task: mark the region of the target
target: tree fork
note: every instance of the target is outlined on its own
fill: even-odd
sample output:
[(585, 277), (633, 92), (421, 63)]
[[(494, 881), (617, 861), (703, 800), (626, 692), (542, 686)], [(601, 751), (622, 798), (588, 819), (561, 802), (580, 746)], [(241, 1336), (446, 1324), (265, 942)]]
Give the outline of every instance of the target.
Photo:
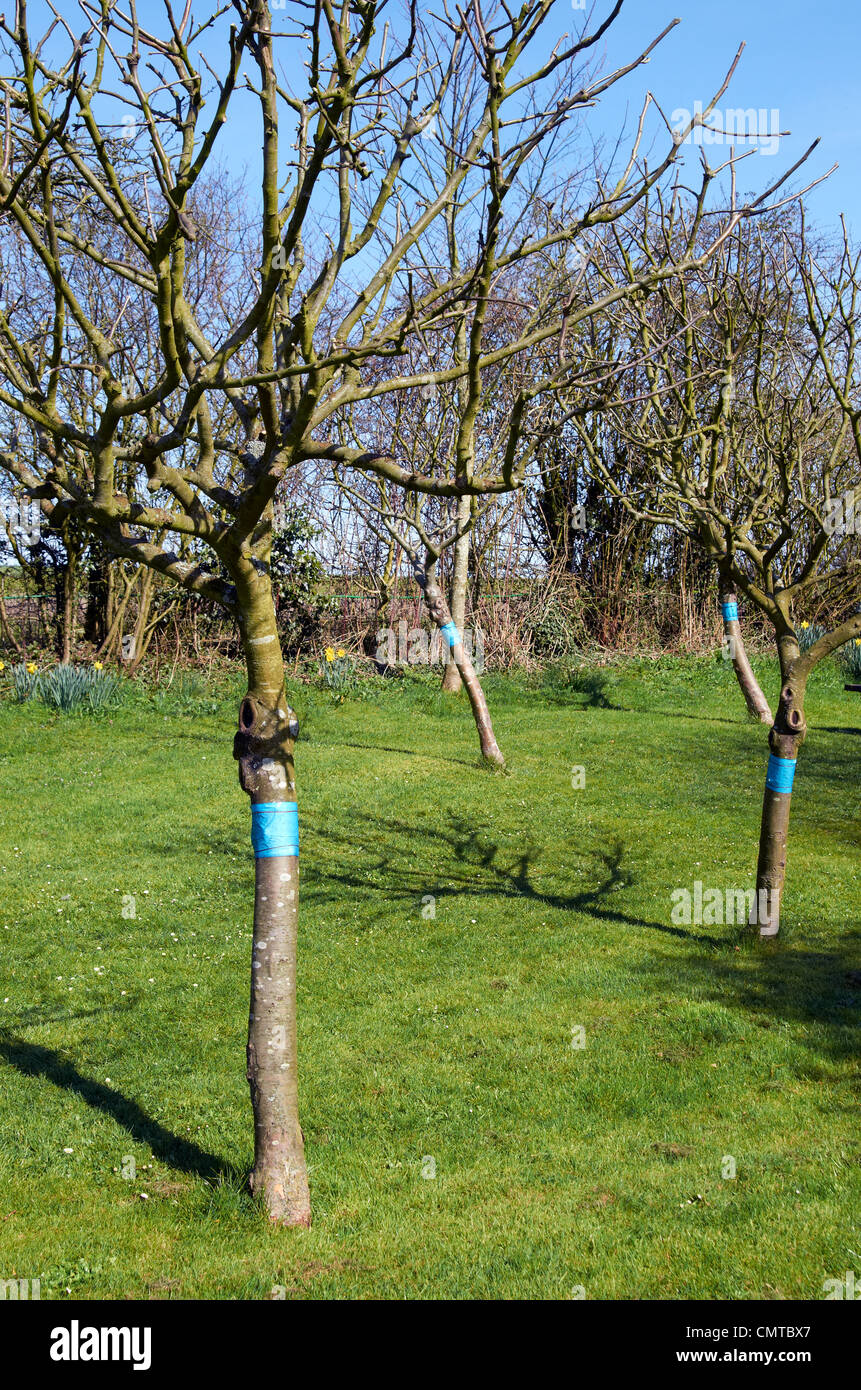
[(422, 590), (430, 615), (449, 643), (450, 652), (467, 692), (479, 736), (482, 757), (488, 763), (504, 768), (505, 760), (496, 741), (487, 702), (476, 672), (463, 644), (462, 633), (453, 622), (447, 602), (438, 582), (436, 571), (436, 559), (428, 558), (423, 569), (416, 567), (416, 578)]
[(768, 702), (755, 677), (743, 642), (738, 614), (737, 596), (734, 585), (722, 577), (720, 585), (720, 595), (725, 637), (736, 676), (750, 714), (761, 723), (773, 724), (773, 716)]

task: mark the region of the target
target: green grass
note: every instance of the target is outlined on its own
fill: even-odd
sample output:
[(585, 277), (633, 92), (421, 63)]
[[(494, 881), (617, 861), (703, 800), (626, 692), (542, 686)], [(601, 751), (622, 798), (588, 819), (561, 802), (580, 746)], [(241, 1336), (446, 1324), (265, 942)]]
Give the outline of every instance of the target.
[[(280, 1285), (288, 1298), (567, 1298), (578, 1284), (595, 1299), (821, 1298), (823, 1279), (861, 1270), (861, 1138), (858, 1131), (859, 803), (861, 704), (832, 664), (814, 675), (807, 704), (811, 732), (798, 765), (783, 938), (775, 948), (751, 945), (736, 926), (672, 926), (670, 894), (678, 886), (752, 887), (766, 751), (766, 732), (747, 720), (731, 674), (721, 662), (663, 660), (486, 683), (509, 773), (482, 770), (466, 702), (440, 696), (432, 676), (369, 684), (342, 704), (307, 686), (295, 696), (305, 727), (297, 750), (303, 866), (300, 977), (301, 1102), (315, 1211), (311, 1231), (272, 1231), (243, 1187), (252, 1141), (244, 1063), (252, 873), (248, 811), (230, 751), (235, 708), (225, 695), (133, 696), (116, 712), (86, 717), (0, 702), (0, 1278), (42, 1278), (42, 1297), (266, 1299)], [(586, 767), (586, 788), (571, 789), (572, 765)], [(723, 1156), (736, 1158), (736, 1180), (721, 1178)], [(767, 662), (760, 671), (773, 699), (777, 674)], [(122, 916), (124, 894), (135, 896), (136, 917)], [(571, 1047), (576, 1025), (585, 1027), (585, 1049)], [(122, 1176), (128, 1155), (138, 1165), (134, 1182)], [(436, 1178), (421, 1176), (425, 1156), (435, 1159)], [(426, 896), (435, 897), (436, 918), (421, 915)]]

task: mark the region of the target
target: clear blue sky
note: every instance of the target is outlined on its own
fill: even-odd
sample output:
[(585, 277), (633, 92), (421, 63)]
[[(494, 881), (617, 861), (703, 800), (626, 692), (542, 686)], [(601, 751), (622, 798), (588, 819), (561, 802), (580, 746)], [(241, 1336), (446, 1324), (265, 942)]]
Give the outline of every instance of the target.
[[(593, 130), (601, 126), (609, 136), (628, 117), (634, 119), (642, 92), (651, 88), (668, 115), (677, 107), (692, 108), (697, 99), (707, 102), (719, 85), (741, 41), (747, 44), (723, 106), (779, 109), (781, 130), (791, 131), (775, 156), (750, 156), (750, 186), (759, 188), (780, 168), (788, 167), (818, 135), (822, 141), (807, 167), (817, 176), (837, 162), (840, 166), (825, 184), (811, 193), (807, 204), (819, 224), (834, 224), (843, 211), (856, 235), (861, 237), (861, 141), (859, 59), (861, 52), (861, 7), (853, 0), (722, 0), (717, 4), (696, 0), (627, 0), (605, 43), (608, 64), (615, 68), (641, 49), (675, 17), (682, 20), (653, 55), (649, 63), (607, 94), (592, 121)], [(577, 18), (568, 0), (556, 0), (552, 18), (560, 34)], [(595, 15), (608, 13), (609, 6), (596, 7)]]

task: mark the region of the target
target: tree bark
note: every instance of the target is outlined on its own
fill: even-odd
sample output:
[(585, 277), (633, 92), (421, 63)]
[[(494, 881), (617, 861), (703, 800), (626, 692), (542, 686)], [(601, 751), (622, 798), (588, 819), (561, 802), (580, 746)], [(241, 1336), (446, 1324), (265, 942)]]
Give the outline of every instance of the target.
[(25, 653), (25, 649), (17, 640), (14, 635), (6, 611), (4, 590), (6, 577), (0, 574), (0, 633), (6, 637), (16, 654), (23, 657)]
[(70, 664), (74, 647), (76, 620), (78, 549), (70, 539), (68, 533), (64, 531), (62, 537), (66, 555), (66, 561), (62, 578), (62, 610), (60, 622), (60, 662), (64, 665)]
[[(458, 640), (449, 643), (451, 654), (467, 692), (479, 736), (482, 757), (489, 763), (505, 768), (505, 760), (496, 742), (485, 696), (472, 663), (465, 651), (460, 628), (456, 635)], [(450, 611), (444, 595), (439, 585), (436, 569), (436, 558), (427, 556), (423, 571), (420, 566), (416, 566), (416, 577), (422, 591), (431, 616), (447, 640), (446, 626), (454, 627)]]
[(250, 1180), (251, 1192), (262, 1199), (271, 1221), (287, 1226), (309, 1226), (311, 1219), (304, 1141), (298, 1115), (296, 989), (299, 865), (298, 856), (298, 826), (293, 749), (299, 725), (285, 698), (283, 661), (277, 634), (275, 610), (268, 578), (260, 574), (241, 597), (241, 626), (248, 673), (248, 691), (240, 706), (233, 755), (238, 759), (240, 784), (251, 798), (255, 872), (255, 896), (247, 1070), (254, 1116), (255, 1158)]
[(771, 724), (773, 719), (769, 704), (758, 683), (751, 667), (742, 638), (738, 614), (736, 590), (731, 581), (722, 577), (720, 583), (720, 598), (723, 616), (725, 638), (729, 645), (730, 654), (736, 676), (750, 714), (762, 723)]
[(793, 780), (798, 752), (807, 732), (803, 708), (808, 673), (797, 669), (799, 650), (795, 637), (780, 637), (779, 644), (782, 681), (779, 705), (769, 737), (770, 755), (764, 795), (757, 871), (756, 898), (751, 924), (759, 926), (760, 937), (774, 937), (779, 933), (781, 898), (785, 879), (788, 832)]
[[(395, 540), (390, 540), (382, 572), (377, 585), (374, 624), (366, 633), (363, 642), (363, 648), (366, 654), (376, 660), (377, 644), (377, 633), (382, 629), (390, 627), (396, 552)], [(385, 670), (386, 663), (380, 663), (380, 669)]]
[(83, 631), (85, 640), (97, 648), (103, 643), (109, 628), (109, 607), (111, 566), (109, 560), (99, 557), (91, 559), (87, 583), (87, 595)]
[[(459, 498), (457, 515), (458, 527), (461, 532), (453, 546), (453, 569), (450, 596), (450, 615), (460, 634), (464, 634), (471, 534), (469, 528), (472, 502), (468, 494)], [(451, 650), (443, 676), (442, 689), (456, 694), (462, 687), (462, 677)]]
[(101, 645), (96, 652), (97, 657), (106, 654), (111, 655), (112, 648), (116, 648), (116, 655), (120, 658), (122, 650), (122, 628), (125, 616), (139, 572), (135, 570), (129, 579), (120, 568), (119, 573), (124, 590), (122, 598), (117, 598), (116, 590), (113, 591), (113, 612), (110, 619), (107, 633)]
[(136, 670), (144, 654), (143, 643), (148, 624), (153, 600), (155, 572), (150, 568), (142, 573), (138, 610), (133, 631), (133, 642), (132, 646), (133, 654), (127, 663), (130, 671)]

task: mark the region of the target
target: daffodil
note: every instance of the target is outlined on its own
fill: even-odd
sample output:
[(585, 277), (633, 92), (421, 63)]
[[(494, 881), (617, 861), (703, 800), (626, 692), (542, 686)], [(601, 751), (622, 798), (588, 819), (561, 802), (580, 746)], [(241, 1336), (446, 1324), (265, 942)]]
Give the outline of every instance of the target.
[(809, 622), (805, 621), (801, 624), (802, 629), (807, 629), (809, 626)]
[(3, 671), (5, 668), (5, 663), (2, 661), (0, 661), (0, 671)]
[(94, 669), (97, 671), (101, 671), (103, 668), (103, 664), (99, 661), (94, 661)]
[(31, 674), (35, 673), (37, 668), (35, 663), (29, 662), (26, 666), (26, 671)]
[(340, 658), (344, 657), (347, 654), (343, 648), (339, 648), (337, 651), (337, 657)]
[(328, 663), (330, 663), (334, 660), (335, 654), (334, 649), (328, 646), (325, 650), (325, 658)]

